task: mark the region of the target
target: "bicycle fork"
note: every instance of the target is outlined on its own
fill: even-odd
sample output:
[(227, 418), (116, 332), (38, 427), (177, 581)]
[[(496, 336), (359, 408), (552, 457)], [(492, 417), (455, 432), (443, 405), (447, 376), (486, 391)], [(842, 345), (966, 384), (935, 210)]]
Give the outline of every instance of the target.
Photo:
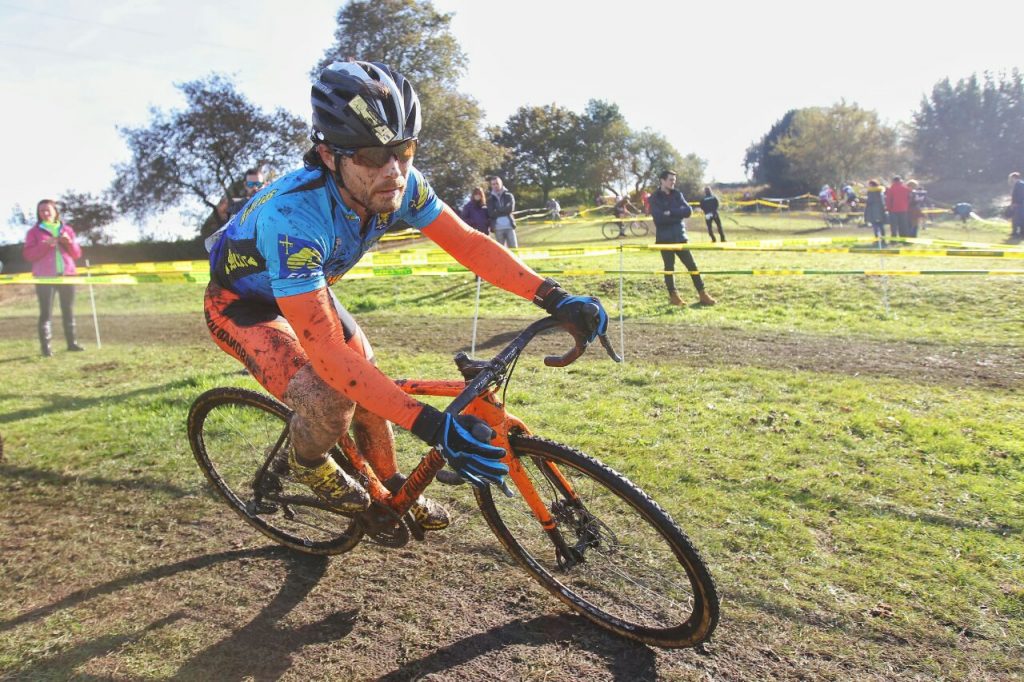
[[(518, 458), (513, 456), (509, 433), (513, 430), (525, 434), (530, 433), (525, 424), (516, 417), (506, 412), (492, 394), (488, 394), (483, 400), (474, 402), (467, 408), (466, 413), (479, 417), (493, 428), (497, 434), (492, 443), (505, 449), (506, 454), (502, 461), (509, 467), (509, 476), (552, 543), (559, 566), (565, 571), (585, 560), (583, 552), (566, 542), (557, 519), (539, 494), (533, 480)], [(554, 463), (547, 461), (538, 461), (538, 466), (547, 480), (558, 490), (572, 508), (583, 514), (588, 514), (569, 482), (562, 474)]]

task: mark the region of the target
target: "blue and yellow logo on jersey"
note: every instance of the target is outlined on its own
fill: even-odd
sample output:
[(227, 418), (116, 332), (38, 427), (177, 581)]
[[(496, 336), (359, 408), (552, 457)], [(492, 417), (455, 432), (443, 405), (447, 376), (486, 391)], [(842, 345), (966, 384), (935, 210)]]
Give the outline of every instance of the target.
[(239, 222), (244, 222), (255, 209), (268, 201), (277, 193), (277, 189), (273, 189), (262, 196), (259, 196), (253, 200), (250, 201), (248, 206), (242, 214)]
[(417, 183), (416, 194), (410, 204), (411, 209), (414, 211), (419, 211), (425, 204), (428, 201), (430, 193), (428, 186), (424, 181), (420, 180)]
[(233, 274), (236, 270), (243, 269), (258, 268), (259, 264), (254, 257), (233, 251), (228, 249), (225, 267), (225, 274)]
[(289, 235), (278, 235), (279, 277), (284, 278), (303, 278), (315, 276), (321, 273), (323, 262), (323, 255), (315, 243)]

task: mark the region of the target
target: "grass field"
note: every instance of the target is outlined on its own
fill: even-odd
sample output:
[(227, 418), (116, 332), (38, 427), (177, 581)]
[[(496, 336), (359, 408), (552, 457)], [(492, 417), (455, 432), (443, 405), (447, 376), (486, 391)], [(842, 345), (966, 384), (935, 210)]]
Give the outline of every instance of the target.
[[(432, 489), (458, 516), (452, 529), (397, 551), (366, 544), (331, 560), (298, 557), (268, 546), (210, 494), (183, 437), (189, 403), (206, 388), (228, 384), (256, 387), (204, 334), (200, 288), (181, 285), (94, 288), (104, 347), (91, 342), (88, 290), (79, 287), (79, 324), (88, 352), (37, 358), (34, 294), (28, 288), (0, 287), (0, 679), (515, 679), (543, 680), (702, 679), (1021, 679), (1024, 665), (1024, 277), (708, 276), (708, 289), (721, 302), (713, 308), (668, 307), (659, 275), (625, 277), (621, 309), (617, 276), (558, 276), (574, 291), (600, 292), (614, 318), (622, 313), (627, 362), (617, 366), (594, 352), (566, 370), (545, 369), (536, 356), (524, 358), (507, 396), (512, 410), (544, 436), (572, 444), (626, 474), (669, 510), (703, 552), (723, 594), (722, 622), (706, 652), (653, 650), (608, 636), (569, 614), (507, 558), (479, 518), (465, 489)], [(450, 355), (469, 344), (476, 289), (471, 277), (342, 280), (334, 289), (368, 332), (384, 370), (392, 376), (454, 376)], [(698, 252), (703, 271), (763, 268), (866, 269), (1019, 268), (1023, 261), (835, 254)], [(534, 308), (484, 286), (481, 299), (480, 356), (536, 315)], [(729, 240), (865, 234), (863, 229), (828, 230), (775, 218), (742, 216), (725, 224)], [(598, 244), (586, 228), (524, 227), (524, 245)], [(952, 225), (933, 225), (924, 237), (1003, 243), (1003, 229), (978, 223), (969, 234)], [(586, 262), (544, 261), (539, 268), (619, 268), (615, 256)], [(650, 272), (661, 267), (656, 253), (627, 253), (624, 268)], [(404, 464), (416, 461), (423, 449), (404, 433), (398, 435)], [(698, 218), (689, 228), (695, 242), (707, 241)]]

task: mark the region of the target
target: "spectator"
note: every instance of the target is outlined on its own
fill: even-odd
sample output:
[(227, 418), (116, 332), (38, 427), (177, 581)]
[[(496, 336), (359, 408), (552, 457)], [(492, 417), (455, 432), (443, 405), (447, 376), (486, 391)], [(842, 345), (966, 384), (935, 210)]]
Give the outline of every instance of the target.
[(718, 232), (722, 243), (726, 242), (723, 228), (719, 213), (720, 204), (718, 199), (712, 192), (710, 187), (704, 186), (704, 196), (700, 202), (700, 207), (704, 215), (707, 230), (712, 242), (716, 241), (712, 225), (713, 223), (717, 225)]
[(644, 215), (650, 215), (650, 193), (645, 189), (641, 191), (640, 200), (642, 204), (642, 208)]
[(495, 240), (509, 248), (518, 248), (515, 222), (512, 215), (515, 209), (515, 199), (513, 194), (504, 188), (502, 180), (499, 176), (493, 176), (490, 180), (490, 192), (487, 198), (487, 210)]
[(460, 217), (469, 225), (483, 234), (490, 234), (488, 211), (484, 198), (484, 193), (481, 187), (474, 187), (472, 191), (470, 199), (465, 203), (460, 211)]
[(924, 219), (924, 211), (927, 201), (927, 191), (921, 188), (916, 180), (911, 179), (905, 184), (910, 191), (908, 217), (908, 234), (904, 235), (910, 237), (917, 237), (919, 229)]
[(910, 190), (902, 181), (901, 176), (895, 176), (885, 194), (885, 205), (889, 215), (891, 237), (905, 237), (910, 236), (909, 210), (910, 206)]
[(872, 179), (868, 183), (864, 217), (864, 222), (872, 227), (875, 238), (879, 240), (879, 246), (885, 246), (885, 224), (887, 219), (884, 195), (884, 189), (878, 180)]
[(245, 195), (242, 197), (235, 197), (230, 200), (227, 211), (228, 218), (241, 211), (245, 205), (265, 184), (265, 178), (263, 172), (257, 168), (249, 168), (245, 174), (244, 189)]
[(1024, 238), (1024, 180), (1021, 180), (1021, 172), (1013, 172), (1008, 177), (1008, 182), (1011, 188), (1011, 238)]
[(973, 212), (973, 205), (967, 202), (960, 202), (955, 204), (952, 211), (960, 220), (964, 225), (971, 216)]
[[(37, 222), (28, 230), (22, 256), (32, 264), (32, 274), (37, 277), (60, 277), (77, 275), (75, 261), (81, 257), (82, 253), (73, 228), (60, 220), (59, 211), (55, 200), (43, 199), (37, 206)], [(73, 309), (75, 289), (73, 284), (39, 284), (35, 285), (39, 308), (38, 329), (41, 353), (45, 357), (52, 356), (51, 342), (52, 338), (52, 314), (54, 295), (59, 295), (64, 334), (68, 351), (84, 351), (76, 339), (76, 326)]]
[[(665, 170), (660, 175), (660, 188), (650, 197), (652, 216), (656, 229), (656, 244), (684, 244), (688, 242), (683, 220), (692, 214), (692, 210), (680, 191), (675, 189), (677, 174), (672, 170)], [(717, 302), (706, 293), (704, 284), (690, 250), (671, 251), (665, 250), (661, 252), (665, 269), (664, 281), (669, 294), (670, 304), (682, 307), (683, 303), (677, 292), (674, 280), (674, 263), (677, 255), (690, 274), (701, 305), (713, 305)]]
[(552, 197), (546, 203), (546, 209), (549, 213), (549, 218), (552, 220), (561, 220), (560, 205), (556, 199)]

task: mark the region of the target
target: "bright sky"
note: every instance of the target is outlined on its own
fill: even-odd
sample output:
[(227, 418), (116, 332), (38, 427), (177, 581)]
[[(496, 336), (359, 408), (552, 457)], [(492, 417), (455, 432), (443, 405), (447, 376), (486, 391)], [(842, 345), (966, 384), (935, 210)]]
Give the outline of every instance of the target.
[[(909, 1), (880, 4), (815, 2), (808, 0), (703, 4), (646, 0), (610, 4), (614, 11), (599, 11), (600, 2), (521, 0), (505, 3), (464, 0), (434, 0), (437, 10), (455, 13), (451, 29), (470, 60), (462, 86), (486, 111), (487, 123), (501, 125), (519, 106), (556, 103), (581, 113), (589, 98), (615, 101), (634, 130), (649, 127), (664, 134), (682, 154), (695, 153), (708, 162), (707, 180), (732, 181), (743, 179), (743, 152), (790, 108), (831, 105), (842, 99), (876, 111), (889, 123), (906, 122), (938, 80), (1024, 67), (1019, 50), (1024, 12), (1011, 3), (977, 0), (968, 4)], [(19, 241), (22, 234), (5, 226), (13, 204), (31, 212), (39, 198), (59, 196), (69, 189), (99, 193), (113, 178), (112, 164), (129, 158), (116, 126), (145, 126), (151, 106), (166, 110), (183, 104), (174, 85), (219, 71), (234, 78), (241, 92), (266, 110), (279, 106), (308, 117), (309, 70), (332, 40), (339, 0), (211, 2), (194, 0), (0, 0), (0, 88), (4, 102), (0, 132), (0, 242)], [(169, 215), (144, 230), (157, 238), (173, 233), (181, 218)], [(119, 240), (138, 239), (138, 228), (121, 223), (116, 232)]]

